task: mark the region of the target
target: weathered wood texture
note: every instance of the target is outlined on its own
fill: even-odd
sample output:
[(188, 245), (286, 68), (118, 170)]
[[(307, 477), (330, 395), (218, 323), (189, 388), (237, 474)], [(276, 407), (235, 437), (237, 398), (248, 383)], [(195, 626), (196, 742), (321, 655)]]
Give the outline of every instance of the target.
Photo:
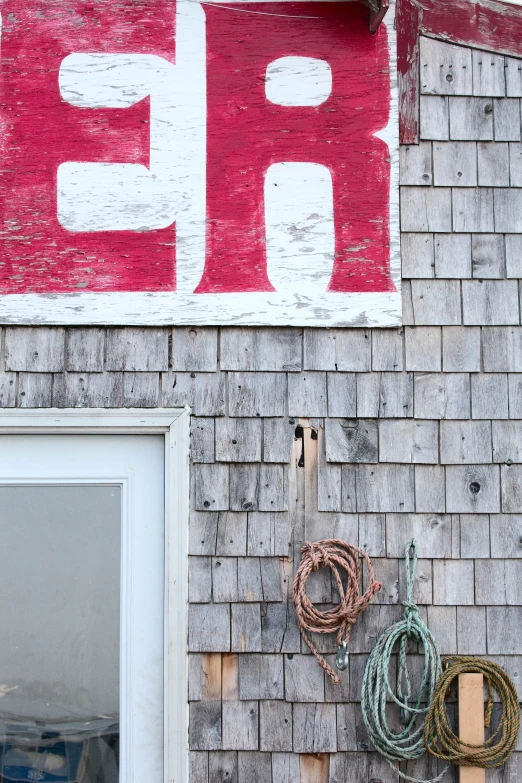
[[(481, 73), (480, 52), (430, 41), (422, 50), (432, 57), (423, 79), (439, 92), (420, 96), (421, 150), (403, 151), (405, 230), (402, 243), (406, 325), (400, 329), (192, 328), (5, 328), (0, 331), (0, 406), (5, 407), (121, 407), (129, 405), (193, 406), (191, 454), (189, 692), (192, 783), (399, 783), (370, 747), (358, 704), (364, 666), (377, 635), (400, 616), (406, 588), (400, 563), (407, 540), (418, 540), (420, 558), (414, 596), (445, 654), (489, 655), (507, 669), (522, 695), (522, 329), (519, 311), (522, 241), (516, 204), (505, 195), (521, 191), (520, 156), (522, 60), (505, 58), (505, 98), (498, 77)], [(349, 665), (340, 686), (331, 685), (301, 640), (290, 595), (292, 579), (304, 541), (336, 536), (366, 548), (385, 587), (353, 629)], [(309, 594), (316, 601), (336, 600), (329, 574), (310, 579)], [(406, 773), (430, 779), (442, 770), (429, 760), (405, 766)], [(518, 752), (497, 781), (521, 778), (522, 755)], [(316, 639), (331, 661), (336, 646), (333, 638)]]

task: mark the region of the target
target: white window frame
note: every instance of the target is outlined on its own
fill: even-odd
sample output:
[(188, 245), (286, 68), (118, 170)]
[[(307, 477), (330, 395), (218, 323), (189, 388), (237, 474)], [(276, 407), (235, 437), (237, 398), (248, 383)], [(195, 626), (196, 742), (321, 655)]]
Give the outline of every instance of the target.
[(162, 434), (165, 440), (165, 587), (164, 628), (165, 651), (164, 658), (164, 783), (188, 783), (188, 661), (187, 646), (188, 624), (188, 542), (190, 407), (169, 409), (55, 409), (1, 409), (0, 414), (0, 434)]

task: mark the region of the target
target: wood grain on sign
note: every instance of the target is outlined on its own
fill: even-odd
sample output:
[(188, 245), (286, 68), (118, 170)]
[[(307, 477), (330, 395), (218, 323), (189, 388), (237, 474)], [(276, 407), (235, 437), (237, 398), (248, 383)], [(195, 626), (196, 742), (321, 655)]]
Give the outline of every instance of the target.
[(0, 106), (0, 138), (9, 163), (0, 182), (1, 223), (0, 322), (162, 324), (397, 325), (400, 321), (400, 264), (398, 240), (398, 155), (394, 16), (389, 12), (375, 34), (370, 33), (368, 8), (356, 2), (266, 2), (200, 3), (193, 0), (123, 0), (122, 4), (59, 0), (42, 10), (40, 0), (2, 0), (0, 75), (4, 86)]
[[(484, 741), (484, 686), (482, 674), (469, 673), (459, 675), (458, 682), (459, 730), (459, 737), (463, 742), (474, 745), (481, 745)], [(459, 783), (485, 783), (486, 777), (486, 769), (477, 767), (459, 767)]]

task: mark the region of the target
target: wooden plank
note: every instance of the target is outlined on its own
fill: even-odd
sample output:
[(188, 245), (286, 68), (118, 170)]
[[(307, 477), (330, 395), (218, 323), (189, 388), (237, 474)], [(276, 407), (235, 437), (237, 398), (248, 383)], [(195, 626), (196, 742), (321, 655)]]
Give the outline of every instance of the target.
[(436, 234), (434, 242), (435, 252), (435, 277), (448, 279), (455, 278), (466, 278), (471, 277), (472, 268), (471, 261), (471, 235), (464, 233), (460, 234)]
[(227, 510), (229, 506), (229, 465), (214, 463), (216, 464), (204, 464), (196, 465), (195, 471), (196, 489), (196, 510), (211, 511)]
[(447, 189), (427, 188), (416, 186), (401, 187), (401, 201), (400, 205), (402, 230), (408, 232), (451, 232), (451, 191)]
[(404, 278), (432, 278), (434, 275), (434, 256), (433, 235), (428, 233), (402, 233), (401, 239), (402, 273)]
[[(411, 280), (412, 297), (415, 325), (460, 325), (461, 319), (460, 282), (453, 280)], [(455, 193), (463, 193), (461, 189)]]
[(191, 556), (189, 559), (189, 600), (194, 603), (209, 603), (212, 599), (212, 579), (211, 562), (210, 558), (204, 557), (197, 557)]
[(399, 127), (399, 139), (401, 144), (411, 144), (417, 143), (419, 130), (418, 126), (419, 108), (419, 68), (420, 56), (418, 35), (421, 13), (418, 4), (413, 0), (402, 0), (397, 5), (396, 11), (398, 84), (400, 100)]
[(433, 560), (433, 605), (453, 606), (460, 605), (474, 605), (474, 565), (472, 560)]
[(380, 462), (420, 464), (438, 464), (438, 424), (435, 420), (403, 419), (387, 419), (380, 422), (379, 431), (379, 454)]
[(253, 418), (217, 418), (215, 423), (216, 431), (216, 460), (223, 462), (260, 462), (262, 450), (262, 420)]
[(79, 372), (103, 372), (104, 362), (105, 330), (92, 328), (74, 328), (67, 330), (66, 341), (66, 367), (68, 371)]
[(500, 486), (498, 465), (476, 465), (472, 466), (450, 465), (446, 469), (446, 510), (450, 513), (498, 513), (500, 509)]
[[(293, 746), (292, 737), (293, 726), (292, 711), (292, 704), (282, 701), (270, 701), (260, 701), (260, 750), (274, 752), (278, 753), (292, 751)], [(274, 776), (273, 780), (280, 783), (280, 778)]]
[(467, 187), (477, 185), (477, 150), (475, 142), (461, 142), (449, 141), (433, 143), (434, 185), (439, 186)]
[(414, 538), (422, 543), (422, 555), (427, 558), (451, 558), (451, 519), (449, 515), (435, 514), (391, 514), (386, 517), (386, 527), (387, 557), (400, 558), (404, 556), (404, 550), (405, 542)]
[(194, 604), (189, 607), (189, 650), (195, 652), (228, 652), (230, 648), (230, 607), (226, 604)]
[(5, 369), (13, 371), (39, 372), (63, 372), (65, 363), (65, 330), (61, 328), (17, 328), (7, 327), (5, 331)]
[(163, 371), (168, 369), (168, 329), (111, 328), (107, 330), (106, 360), (105, 369), (112, 371)]
[[(484, 688), (483, 675), (479, 673), (466, 673), (458, 675), (458, 704), (459, 726), (459, 737), (463, 742), (475, 745), (484, 744)], [(486, 769), (476, 767), (460, 767), (460, 783), (485, 783), (486, 777)], [(466, 752), (473, 753), (471, 749), (465, 748)]]
[(472, 263), (473, 277), (484, 279), (503, 278), (506, 276), (505, 269), (504, 237), (499, 235), (474, 235), (472, 243)]
[(125, 372), (123, 379), (123, 403), (124, 407), (135, 407), (139, 408), (154, 407), (158, 407), (159, 393), (159, 374), (155, 372)]
[[(508, 419), (508, 378), (506, 374), (493, 373), (489, 374), (471, 375), (471, 384), (472, 413), (473, 417), (479, 419)], [(494, 461), (500, 461), (497, 454), (496, 456), (494, 452)], [(497, 423), (495, 421), (493, 425), (494, 429)], [(516, 428), (516, 422), (512, 423)]]
[(325, 429), (326, 461), (336, 463), (376, 463), (378, 459), (378, 450), (377, 445), (378, 437), (377, 424), (376, 420), (352, 419), (334, 419), (328, 418), (325, 423)]
[(214, 372), (217, 368), (217, 346), (218, 330), (214, 328), (197, 327), (183, 327), (172, 329), (172, 369), (176, 371), (193, 372)]
[(341, 511), (341, 465), (336, 465), (328, 464), (326, 460), (326, 454), (325, 433), (324, 428), (320, 428), (317, 433), (318, 435), (318, 492), (317, 505), (318, 511), (337, 512)]
[(505, 64), (505, 60), (503, 56), (497, 55), (489, 52), (473, 50), (472, 54), (473, 58), (473, 95), (477, 96), (498, 97), (504, 97), (506, 93)]
[(257, 509), (259, 489), (259, 464), (238, 463), (230, 465), (230, 509), (234, 511), (249, 511)]
[(371, 333), (365, 329), (330, 329), (326, 330), (312, 329), (305, 329), (304, 334), (304, 370), (320, 370), (350, 372), (363, 372), (371, 369)]
[(259, 719), (259, 707), (257, 702), (239, 701), (224, 701), (222, 705), (223, 724), (222, 737), (222, 750), (258, 750)]
[(454, 97), (449, 99), (450, 139), (460, 141), (492, 141), (494, 136), (493, 123), (493, 102), (489, 99), (470, 97)]
[[(316, 704), (304, 703), (294, 705), (294, 752), (306, 754), (315, 754), (336, 752), (337, 748), (336, 723), (336, 704)], [(321, 769), (317, 764), (313, 764), (314, 773), (312, 777), (304, 777), (304, 781), (308, 783), (312, 781), (323, 780), (323, 777), (316, 777)], [(303, 779), (303, 773), (301, 773), (301, 782)]]
[(220, 330), (220, 366), (222, 370), (267, 372), (288, 371), (297, 371), (301, 369), (302, 340), (302, 330), (294, 328), (250, 328), (233, 327)]
[(322, 417), (328, 415), (327, 406), (326, 372), (304, 372), (297, 374), (289, 374), (288, 379), (288, 412), (290, 416), (301, 417)]
[(219, 653), (206, 653), (200, 656), (201, 674), (201, 700), (208, 701), (220, 700), (222, 697), (222, 655)]
[[(401, 371), (403, 368), (403, 335), (404, 333), (402, 329), (384, 329), (380, 330), (374, 330), (372, 334), (372, 371)], [(350, 416), (353, 414), (335, 414), (330, 411), (330, 388), (329, 391), (329, 416), (339, 415)]]
[(354, 373), (334, 372), (327, 372), (327, 381), (328, 413), (329, 417), (343, 417), (354, 418), (356, 415), (356, 376)]
[(246, 603), (242, 604), (232, 604), (231, 641), (231, 648), (232, 652), (257, 652), (261, 651), (261, 624), (260, 605), (257, 603)]
[(409, 371), (428, 371), (439, 372), (441, 369), (441, 327), (406, 327), (405, 332), (405, 345), (406, 365), (405, 369)]
[(490, 233), (494, 232), (493, 188), (463, 188), (453, 190), (453, 230), (458, 233), (463, 232)]
[(191, 750), (216, 750), (221, 748), (222, 740), (222, 710), (220, 701), (201, 701), (190, 703), (189, 724), (189, 743)]
[(463, 558), (490, 558), (490, 536), (489, 515), (460, 515), (460, 556)]
[(287, 471), (287, 467), (279, 464), (271, 464), (261, 463), (259, 470), (259, 484), (258, 507), (259, 511), (268, 511), (279, 512), (288, 510)]
[(401, 185), (411, 185), (428, 186), (433, 184), (432, 167), (432, 147), (431, 142), (421, 142), (417, 145), (402, 145), (400, 148), (400, 181)]
[(449, 95), (473, 95), (473, 88), (472, 54), (469, 49), (455, 46), (441, 41), (420, 36), (420, 66), (421, 92), (426, 94)]
[(502, 143), (497, 141), (495, 144), (484, 142), (478, 142), (478, 184), (482, 187), (486, 186), (509, 187), (510, 183), (509, 160), (509, 151), (507, 143)]
[(279, 373), (249, 372), (229, 372), (227, 381), (228, 391), (228, 407), (229, 415), (233, 417), (258, 417), (273, 416), (282, 417), (285, 413), (285, 400), (286, 380), (284, 375)]
[[(515, 142), (520, 141), (521, 137), (520, 108), (520, 101), (514, 98), (494, 99), (494, 125), (495, 141), (500, 142)], [(506, 60), (506, 78), (509, 73)], [(522, 61), (518, 61), (519, 67)]]
[(416, 465), (415, 470), (415, 504), (417, 513), (444, 513), (446, 505), (445, 500), (445, 472), (444, 467), (436, 465)]
[(235, 654), (222, 654), (222, 701), (237, 701), (239, 698), (239, 656)]
[(448, 96), (423, 95), (420, 98), (420, 139), (445, 141), (449, 140), (449, 105)]
[(246, 512), (220, 512), (217, 516), (217, 536), (215, 548), (215, 554), (222, 557), (229, 556), (242, 556), (246, 555), (247, 524), (247, 516)]
[(458, 655), (485, 655), (487, 651), (486, 646), (486, 611), (485, 607), (473, 606), (475, 607), (457, 607), (457, 633)]
[(486, 464), (492, 462), (492, 444), (491, 421), (440, 421), (440, 458), (441, 464), (458, 464), (462, 465), (479, 464)]
[(18, 407), (23, 408), (47, 408), (51, 407), (52, 396), (53, 376), (51, 373), (26, 373), (20, 372), (18, 376)]
[(193, 463), (211, 463), (215, 461), (215, 420), (212, 418), (192, 417), (191, 422), (191, 458)]
[(381, 418), (400, 418), (413, 416), (413, 373), (403, 372), (405, 373), (381, 373), (379, 416)]
[(238, 600), (238, 573), (237, 558), (231, 557), (212, 558), (212, 586), (213, 590), (212, 595), (215, 603), (226, 603)]
[(181, 407), (188, 404), (195, 416), (225, 416), (225, 373), (163, 373), (161, 377), (162, 391), (161, 399), (163, 407)]
[(239, 658), (239, 699), (244, 700), (279, 700), (284, 698), (283, 655), (242, 654)]
[(300, 764), (300, 772), (299, 783), (328, 783), (329, 779), (329, 756), (326, 754), (314, 754), (301, 755), (299, 760)]
[(470, 417), (470, 384), (469, 375), (464, 373), (420, 373), (415, 375), (414, 384), (414, 397), (415, 413), (417, 417), (429, 419), (465, 419)]
[(510, 325), (515, 325), (519, 323), (518, 303), (518, 285), (516, 280), (495, 280), (473, 281), (467, 280), (462, 282), (463, 323), (467, 325), (483, 325), (487, 326)]
[(520, 513), (522, 510), (522, 465), (511, 465), (507, 464), (501, 466), (501, 491), (502, 513)]
[(480, 329), (467, 327), (451, 326), (442, 328), (443, 342), (443, 347), (442, 351), (443, 359), (443, 368), (445, 373), (480, 372), (481, 351)]
[[(223, 783), (224, 780), (227, 783), (238, 783), (238, 769), (237, 752), (228, 751), (222, 752), (210, 752), (208, 762), (209, 772), (208, 783)], [(195, 783), (200, 783), (199, 777), (195, 776), (189, 779)], [(205, 779), (201, 783), (207, 783)]]
[(395, 465), (380, 464), (376, 465), (356, 465), (357, 510), (364, 512), (409, 512), (414, 510), (414, 477), (413, 466), (405, 465)]
[(263, 462), (269, 462), (282, 463), (286, 464), (290, 462), (291, 447), (295, 431), (295, 421), (287, 418), (264, 418), (263, 423)]

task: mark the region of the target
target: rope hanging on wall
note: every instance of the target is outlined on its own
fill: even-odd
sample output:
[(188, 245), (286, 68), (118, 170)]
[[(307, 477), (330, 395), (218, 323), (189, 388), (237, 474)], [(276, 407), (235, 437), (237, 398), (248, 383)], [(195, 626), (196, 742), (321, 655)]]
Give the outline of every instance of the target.
[[(457, 765), (490, 768), (498, 767), (505, 763), (514, 750), (516, 745), (520, 726), (520, 710), (516, 688), (507, 674), (499, 665), (487, 660), (465, 656), (452, 656), (444, 659), (445, 669), (435, 688), (432, 703), (424, 725), (424, 742), (429, 753), (436, 757)], [(502, 716), (496, 731), (481, 745), (473, 745), (465, 743), (454, 734), (450, 726), (447, 713), (445, 699), (455, 678), (461, 674), (482, 673), (486, 682), (488, 698), (484, 723), (486, 729), (490, 726), (493, 704), (493, 691), (498, 694), (502, 707)]]
[[(337, 640), (340, 651), (344, 651), (349, 640), (351, 629), (357, 618), (367, 607), (375, 594), (381, 589), (382, 584), (375, 580), (373, 567), (370, 559), (366, 552), (341, 540), (329, 539), (313, 543), (307, 542), (302, 548), (302, 558), (293, 583), (293, 600), (295, 605), (299, 627), (304, 640), (322, 667), (336, 684), (340, 679), (332, 668), (319, 653), (309, 636), (310, 633), (337, 633)], [(332, 609), (323, 612), (316, 609), (306, 594), (306, 582), (311, 573), (322, 567), (330, 568), (334, 576), (341, 602)], [(364, 594), (360, 596), (361, 558), (366, 562), (369, 575), (369, 584)], [(338, 668), (343, 669), (344, 665), (338, 663)]]
[[(379, 637), (368, 659), (363, 679), (361, 704), (364, 721), (374, 746), (388, 761), (393, 770), (404, 779), (418, 783), (425, 782), (402, 773), (396, 766), (398, 762), (418, 759), (425, 751), (423, 733), (424, 719), (432, 700), (436, 683), (442, 671), (439, 649), (431, 633), (421, 618), (418, 607), (413, 601), (413, 591), (417, 560), (417, 545), (414, 540), (406, 545), (405, 554), (406, 586), (407, 596), (404, 606), (404, 615), (402, 620), (390, 627)], [(417, 695), (412, 703), (412, 687), (407, 661), (408, 645), (410, 641), (423, 647), (424, 663), (420, 686)], [(400, 708), (402, 731), (394, 732), (388, 725), (387, 698)], [(396, 693), (392, 688), (389, 681), (390, 663), (398, 644), (398, 667)], [(432, 782), (440, 781), (446, 771), (447, 767)]]

